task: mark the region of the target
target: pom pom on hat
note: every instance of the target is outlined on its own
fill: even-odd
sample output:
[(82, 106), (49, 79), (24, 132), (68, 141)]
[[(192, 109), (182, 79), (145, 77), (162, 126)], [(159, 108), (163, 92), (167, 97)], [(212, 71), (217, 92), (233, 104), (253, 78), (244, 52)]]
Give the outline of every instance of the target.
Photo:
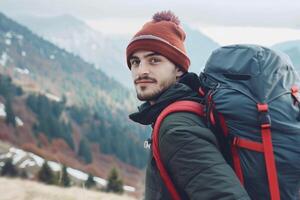
[(174, 15), (171, 11), (161, 11), (163, 12), (159, 12), (155, 14), (154, 13), (153, 20), (153, 21), (157, 22), (164, 21), (169, 21), (174, 23), (178, 25), (180, 25), (180, 21), (178, 17)]

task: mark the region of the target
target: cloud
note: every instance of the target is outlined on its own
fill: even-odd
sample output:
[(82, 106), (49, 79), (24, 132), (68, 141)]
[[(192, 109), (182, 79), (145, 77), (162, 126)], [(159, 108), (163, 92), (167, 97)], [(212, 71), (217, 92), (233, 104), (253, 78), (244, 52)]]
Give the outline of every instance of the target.
[(257, 44), (267, 46), (271, 46), (278, 43), (290, 40), (300, 40), (300, 29), (278, 28), (270, 28), (248, 27), (225, 27), (217, 26), (215, 27), (201, 27), (201, 31), (213, 39), (221, 45), (228, 45), (240, 43), (245, 44)]
[(296, 0), (254, 0), (250, 1), (236, 0), (164, 0), (122, 0), (90, 0), (88, 1), (82, 0), (0, 0), (0, 10), (10, 15), (28, 14), (41, 15), (56, 15), (69, 14), (87, 21), (92, 21), (112, 19), (120, 19), (138, 23), (138, 19), (150, 19), (155, 12), (163, 10), (173, 10), (184, 22), (202, 25), (244, 26), (277, 27), (288, 27), (295, 28), (300, 26), (300, 1)]

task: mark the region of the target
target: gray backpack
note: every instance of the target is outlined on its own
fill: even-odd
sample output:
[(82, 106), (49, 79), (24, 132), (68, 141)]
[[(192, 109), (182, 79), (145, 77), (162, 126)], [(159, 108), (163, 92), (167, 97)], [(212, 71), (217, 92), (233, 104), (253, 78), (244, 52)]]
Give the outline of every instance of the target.
[(206, 116), (210, 126), (219, 139), (223, 154), (227, 160), (233, 167), (252, 200), (291, 200), (299, 198), (300, 170), (300, 101), (298, 89), (300, 85), (300, 80), (288, 57), (268, 48), (252, 45), (233, 45), (220, 48), (212, 53), (205, 67), (204, 72), (200, 74), (201, 87), (200, 92), (205, 98)]

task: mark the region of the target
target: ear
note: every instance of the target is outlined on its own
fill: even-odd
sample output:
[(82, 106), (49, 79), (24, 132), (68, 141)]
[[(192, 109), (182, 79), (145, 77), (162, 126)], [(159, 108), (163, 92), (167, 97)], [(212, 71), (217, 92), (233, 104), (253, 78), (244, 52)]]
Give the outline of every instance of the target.
[(176, 79), (180, 78), (184, 73), (180, 67), (176, 66), (176, 70), (175, 68), (176, 72)]

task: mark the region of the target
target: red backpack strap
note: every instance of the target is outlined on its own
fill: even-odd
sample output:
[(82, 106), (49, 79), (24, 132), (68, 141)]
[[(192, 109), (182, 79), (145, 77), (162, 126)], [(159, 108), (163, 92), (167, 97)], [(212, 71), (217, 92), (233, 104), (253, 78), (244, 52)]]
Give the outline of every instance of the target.
[(232, 144), (234, 165), (235, 171), (239, 178), (242, 183), (244, 182), (243, 177), (240, 160), (237, 150), (237, 147), (241, 148), (245, 148), (249, 150), (260, 152), (264, 154), (267, 176), (269, 185), (269, 189), (271, 197), (271, 200), (280, 200), (280, 193), (277, 173), (274, 153), (272, 141), (271, 130), (271, 120), (268, 111), (268, 104), (257, 104), (257, 109), (259, 113), (259, 117), (261, 133), (262, 137), (262, 143), (258, 142), (250, 141), (239, 137), (235, 137)]
[(274, 154), (272, 142), (271, 131), (271, 123), (270, 118), (268, 112), (268, 104), (257, 104), (257, 108), (261, 115), (261, 127), (262, 141), (264, 152), (265, 161), (267, 170), (267, 175), (269, 183), (269, 188), (272, 200), (280, 200), (280, 196), (278, 180)]
[(158, 169), (163, 181), (172, 197), (173, 200), (181, 200), (180, 196), (177, 191), (161, 159), (159, 148), (159, 130), (162, 122), (165, 117), (172, 113), (179, 112), (189, 112), (197, 114), (197, 115), (202, 117), (204, 116), (203, 107), (200, 103), (195, 102), (186, 100), (187, 101), (178, 101), (173, 103), (168, 106), (161, 112), (156, 121), (153, 129), (152, 136), (153, 141), (152, 142), (152, 152), (157, 165)]

